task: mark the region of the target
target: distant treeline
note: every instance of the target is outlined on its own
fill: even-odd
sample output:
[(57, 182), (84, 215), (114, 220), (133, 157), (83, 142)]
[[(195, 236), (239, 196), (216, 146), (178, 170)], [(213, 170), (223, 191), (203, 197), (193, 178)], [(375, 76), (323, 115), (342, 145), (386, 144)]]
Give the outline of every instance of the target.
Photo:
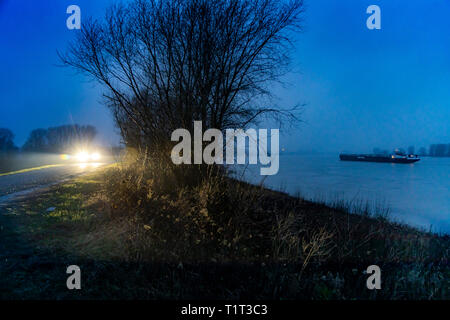
[(46, 129), (36, 129), (32, 131), (22, 148), (24, 151), (39, 152), (66, 152), (80, 145), (87, 145), (91, 144), (97, 133), (95, 127), (87, 125), (88, 126), (70, 125), (65, 125), (63, 126), (54, 127)]
[[(439, 157), (450, 157), (450, 143), (448, 144), (432, 144), (430, 145), (428, 151), (425, 147), (421, 147), (418, 151), (418, 155), (422, 156)], [(414, 146), (410, 146), (407, 148), (407, 152), (403, 149), (402, 148), (398, 149), (398, 151), (409, 154), (416, 154)], [(390, 152), (386, 150), (382, 150), (378, 148), (374, 148), (373, 151), (376, 154), (389, 154)]]
[(12, 131), (4, 128), (0, 128), (0, 174), (6, 172), (49, 164), (55, 164), (59, 162), (60, 158), (58, 154), (63, 153), (70, 153), (79, 147), (89, 147), (96, 135), (97, 132), (94, 126), (66, 125), (44, 129), (37, 129), (32, 131), (25, 143), (21, 148), (17, 147), (14, 143), (14, 135)]
[(36, 129), (32, 131), (22, 148), (18, 148), (14, 143), (14, 135), (11, 130), (4, 128), (0, 128), (0, 153), (10, 153), (19, 151), (34, 152), (60, 153), (69, 151), (78, 146), (89, 146), (95, 138), (97, 131), (95, 127), (89, 125), (81, 126), (76, 124), (74, 125), (66, 125), (48, 128), (49, 129)]

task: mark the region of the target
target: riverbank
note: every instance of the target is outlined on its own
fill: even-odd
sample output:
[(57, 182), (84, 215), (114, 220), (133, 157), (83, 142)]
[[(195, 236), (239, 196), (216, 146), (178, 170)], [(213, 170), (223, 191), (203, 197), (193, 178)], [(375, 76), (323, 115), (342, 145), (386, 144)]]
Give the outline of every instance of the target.
[[(345, 208), (336, 209), (227, 178), (213, 178), (193, 188), (178, 188), (160, 183), (154, 177), (133, 167), (114, 166), (94, 174), (90, 174), (16, 201), (1, 208), (0, 259), (7, 262), (0, 266), (0, 299), (315, 299), (449, 299), (450, 266), (448, 261), (450, 238), (422, 231), (390, 221), (387, 215), (369, 211), (359, 215), (346, 212)], [(82, 273), (82, 291), (69, 291), (66, 287), (66, 267), (74, 264), (80, 266)], [(367, 290), (367, 266), (375, 264), (381, 268), (382, 290)]]

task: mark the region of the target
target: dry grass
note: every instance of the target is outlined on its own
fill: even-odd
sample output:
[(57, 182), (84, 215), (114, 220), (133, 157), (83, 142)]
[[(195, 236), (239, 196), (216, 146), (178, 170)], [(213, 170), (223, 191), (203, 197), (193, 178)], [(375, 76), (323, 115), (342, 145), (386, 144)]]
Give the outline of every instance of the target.
[[(363, 287), (349, 290), (351, 286), (342, 284), (348, 276), (360, 279), (364, 278), (363, 272), (368, 265), (377, 264), (384, 268), (392, 269), (388, 283), (398, 276), (401, 284), (392, 284), (392, 291), (386, 290), (381, 296), (385, 298), (397, 298), (407, 296), (434, 297), (444, 297), (448, 295), (448, 282), (436, 283), (436, 279), (449, 273), (448, 260), (449, 239), (390, 222), (388, 218), (388, 209), (380, 205), (372, 206), (356, 203), (351, 204), (337, 201), (334, 207), (291, 197), (285, 194), (234, 180), (220, 174), (210, 174), (203, 180), (193, 186), (163, 185), (155, 183), (161, 173), (150, 173), (148, 167), (134, 164), (107, 172), (109, 185), (105, 190), (112, 208), (110, 215), (118, 217), (127, 216), (134, 229), (128, 243), (129, 257), (137, 261), (167, 262), (179, 265), (192, 264), (197, 265), (210, 263), (272, 266), (270, 286), (278, 288), (270, 291), (277, 297), (286, 296), (302, 296), (307, 292), (320, 290), (319, 296), (338, 298), (358, 297), (377, 298)], [(421, 280), (433, 282), (413, 289), (404, 279), (404, 268), (422, 268), (426, 274), (430, 265), (438, 268)], [(408, 286), (408, 291), (399, 293), (398, 286)], [(325, 283), (326, 289), (317, 289), (317, 283)], [(365, 291), (359, 297), (355, 290)], [(117, 189), (117, 181), (122, 181), (121, 187)], [(333, 294), (321, 292), (330, 289)], [(416, 293), (422, 290), (430, 290), (425, 293)], [(289, 289), (283, 289), (285, 284)]]
[[(195, 299), (199, 298), (228, 299), (448, 299), (450, 272), (448, 260), (450, 237), (427, 233), (388, 221), (384, 208), (377, 212), (367, 210), (360, 215), (341, 201), (335, 208), (228, 178), (220, 172), (211, 170), (202, 171), (203, 178), (195, 177), (195, 183), (179, 183), (180, 175), (156, 169), (142, 161), (129, 161), (114, 166), (94, 177), (84, 177), (72, 183), (56, 187), (49, 192), (34, 199), (28, 199), (18, 211), (22, 216), (20, 234), (34, 244), (58, 254), (59, 259), (82, 259), (81, 265), (90, 270), (90, 287), (79, 298)], [(382, 272), (382, 290), (375, 292), (364, 287), (367, 277), (363, 272), (372, 264), (380, 265)], [(46, 295), (66, 298), (68, 293), (52, 291)], [(58, 209), (45, 215), (38, 214), (52, 205)], [(30, 292), (38, 296), (41, 288), (33, 288)], [(42, 274), (35, 271), (35, 276), (41, 281)], [(190, 177), (190, 173), (185, 171), (183, 178)], [(197, 167), (190, 172), (200, 172)]]

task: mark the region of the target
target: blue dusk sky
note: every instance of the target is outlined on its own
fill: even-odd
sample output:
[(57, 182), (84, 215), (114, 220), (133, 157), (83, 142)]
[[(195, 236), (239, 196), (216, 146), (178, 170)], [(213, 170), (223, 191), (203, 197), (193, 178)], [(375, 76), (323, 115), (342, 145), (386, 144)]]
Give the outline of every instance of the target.
[[(279, 106), (287, 106), (304, 102), (303, 123), (297, 128), (283, 134), (280, 143), (288, 151), (345, 151), (366, 152), (375, 147), (388, 149), (413, 145), (417, 148), (434, 143), (450, 143), (450, 18), (450, 0), (305, 0), (304, 32), (294, 35), (297, 41), (293, 54), (294, 72), (285, 77), (286, 85), (282, 87), (274, 86), (274, 93), (279, 99)], [(56, 50), (63, 50), (76, 32), (66, 28), (66, 8), (73, 3), (81, 8), (82, 19), (88, 16), (101, 17), (112, 1), (93, 0), (0, 0), (0, 127), (10, 128), (16, 135), (15, 143), (21, 147), (32, 129), (71, 123), (90, 124), (98, 127), (100, 140), (114, 145), (119, 139), (108, 110), (101, 103), (101, 88), (84, 76), (75, 74), (73, 70), (59, 67)], [(381, 30), (370, 30), (366, 28), (367, 7), (374, 4), (381, 8)]]

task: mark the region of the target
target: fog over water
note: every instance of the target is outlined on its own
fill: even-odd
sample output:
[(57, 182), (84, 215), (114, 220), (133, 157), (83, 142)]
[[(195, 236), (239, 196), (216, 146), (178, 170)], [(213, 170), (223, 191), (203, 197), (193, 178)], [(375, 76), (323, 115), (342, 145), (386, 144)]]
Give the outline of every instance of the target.
[(309, 199), (332, 202), (339, 198), (358, 204), (361, 200), (364, 204), (367, 200), (372, 207), (390, 208), (391, 219), (427, 229), (431, 227), (432, 231), (450, 233), (450, 158), (435, 158), (425, 157), (415, 164), (372, 163), (340, 161), (337, 154), (323, 154), (319, 155), (280, 155), (280, 169), (277, 175), (264, 177), (260, 176), (256, 166), (248, 166), (244, 176), (250, 181), (256, 183), (263, 181), (265, 185), (276, 189), (280, 189), (295, 195), (299, 192), (302, 197)]

